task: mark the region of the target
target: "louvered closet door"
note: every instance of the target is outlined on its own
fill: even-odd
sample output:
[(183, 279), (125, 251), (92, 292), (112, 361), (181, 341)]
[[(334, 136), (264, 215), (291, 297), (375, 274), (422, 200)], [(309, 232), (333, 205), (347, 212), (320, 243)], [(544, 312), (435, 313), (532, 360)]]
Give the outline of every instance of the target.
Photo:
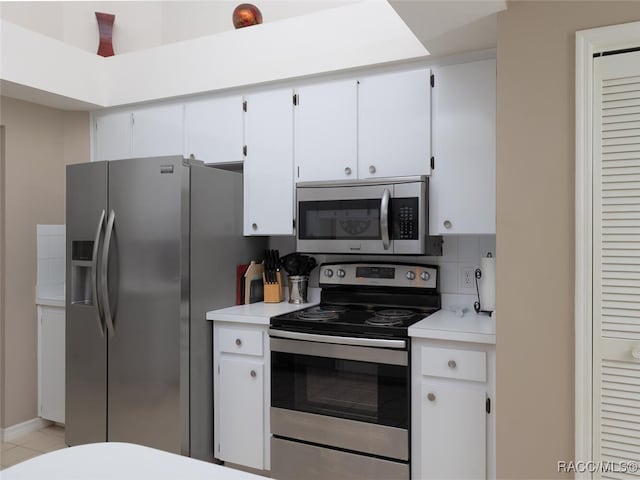
[[(593, 308), (593, 375), (593, 429), (594, 433), (593, 460), (608, 462), (640, 462), (640, 52), (601, 57), (594, 60), (594, 121), (593, 142), (594, 150), (593, 229), (594, 235)], [(635, 474), (611, 472), (594, 473), (594, 478), (640, 478), (640, 473)]]

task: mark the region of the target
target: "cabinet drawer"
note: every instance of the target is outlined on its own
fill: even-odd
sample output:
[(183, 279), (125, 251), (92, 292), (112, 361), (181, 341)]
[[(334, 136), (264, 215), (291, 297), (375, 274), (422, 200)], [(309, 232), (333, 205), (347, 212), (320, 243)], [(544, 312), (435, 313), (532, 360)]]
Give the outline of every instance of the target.
[(463, 350), (423, 346), (421, 353), (421, 369), (422, 375), (441, 377), (482, 382), (486, 382), (486, 353), (482, 351)]
[(233, 353), (258, 356), (263, 356), (263, 332), (239, 329), (227, 328), (220, 328), (217, 330), (219, 337), (220, 352)]

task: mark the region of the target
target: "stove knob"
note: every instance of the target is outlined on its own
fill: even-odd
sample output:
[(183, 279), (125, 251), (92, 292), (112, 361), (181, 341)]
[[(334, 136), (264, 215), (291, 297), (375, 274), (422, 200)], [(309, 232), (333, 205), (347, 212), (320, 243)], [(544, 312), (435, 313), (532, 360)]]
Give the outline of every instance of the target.
[(331, 269), (325, 269), (324, 274), (327, 278), (331, 278), (333, 275), (333, 270)]
[(421, 271), (420, 278), (424, 281), (428, 281), (430, 279), (430, 275), (427, 271), (423, 271), (422, 273)]
[(406, 278), (409, 280), (414, 280), (415, 278), (415, 273), (412, 271), (408, 271), (406, 274)]
[(339, 278), (344, 278), (346, 274), (346, 272), (342, 269), (338, 269), (336, 273)]

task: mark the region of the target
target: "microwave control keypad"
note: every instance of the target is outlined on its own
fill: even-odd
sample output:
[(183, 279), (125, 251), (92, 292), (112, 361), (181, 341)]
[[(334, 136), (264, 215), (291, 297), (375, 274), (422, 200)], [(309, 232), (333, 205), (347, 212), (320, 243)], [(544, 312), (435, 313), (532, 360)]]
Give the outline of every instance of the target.
[(394, 218), (394, 238), (401, 240), (413, 240), (418, 239), (418, 203), (416, 198), (398, 198), (392, 200), (393, 204)]

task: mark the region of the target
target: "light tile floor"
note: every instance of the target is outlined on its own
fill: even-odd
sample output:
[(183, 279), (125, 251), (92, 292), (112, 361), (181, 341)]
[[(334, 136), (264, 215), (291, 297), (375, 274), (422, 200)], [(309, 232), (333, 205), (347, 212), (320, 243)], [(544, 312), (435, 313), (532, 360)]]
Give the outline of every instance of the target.
[(64, 428), (56, 425), (52, 425), (26, 435), (8, 442), (0, 443), (0, 470), (45, 453), (67, 447), (64, 441)]

